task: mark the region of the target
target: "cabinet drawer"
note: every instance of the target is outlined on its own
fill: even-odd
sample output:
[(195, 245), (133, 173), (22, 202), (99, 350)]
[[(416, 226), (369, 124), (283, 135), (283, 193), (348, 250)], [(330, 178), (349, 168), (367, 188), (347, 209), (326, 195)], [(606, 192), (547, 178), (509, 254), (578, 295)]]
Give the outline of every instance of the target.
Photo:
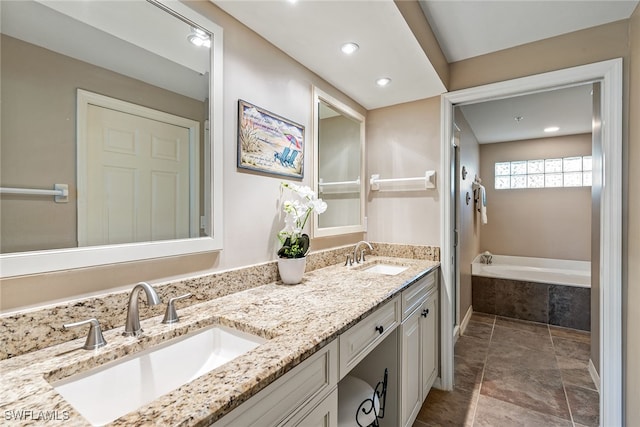
[(339, 339), (340, 351), (340, 370), (339, 378), (341, 379), (387, 336), (396, 328), (399, 323), (400, 315), (400, 303), (399, 296), (395, 298), (342, 334)]
[(433, 271), (423, 278), (402, 292), (401, 296), (402, 300), (402, 322), (416, 309), (422, 304), (427, 297), (428, 292), (436, 286), (437, 271)]
[(314, 407), (326, 397), (337, 384), (338, 347), (336, 339), (328, 345), (267, 387), (215, 423), (214, 427), (231, 426), (274, 426), (281, 425), (286, 422), (300, 410), (304, 411)]

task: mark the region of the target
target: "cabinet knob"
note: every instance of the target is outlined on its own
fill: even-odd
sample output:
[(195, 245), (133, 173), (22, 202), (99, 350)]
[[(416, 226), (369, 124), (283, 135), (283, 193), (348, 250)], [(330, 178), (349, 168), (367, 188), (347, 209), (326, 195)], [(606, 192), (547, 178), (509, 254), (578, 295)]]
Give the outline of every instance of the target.
[(384, 330), (383, 326), (376, 326), (375, 329), (377, 331), (381, 334), (385, 331)]
[(427, 317), (427, 316), (429, 313), (429, 309), (424, 309), (421, 314), (423, 317)]

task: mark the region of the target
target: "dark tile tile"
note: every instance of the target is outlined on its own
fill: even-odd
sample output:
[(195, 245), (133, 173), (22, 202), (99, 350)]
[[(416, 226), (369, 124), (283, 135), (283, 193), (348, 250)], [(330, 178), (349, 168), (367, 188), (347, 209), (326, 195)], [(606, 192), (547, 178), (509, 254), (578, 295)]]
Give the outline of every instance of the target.
[(491, 324), (473, 321), (470, 321), (467, 325), (466, 329), (464, 330), (463, 335), (485, 340), (490, 340), (493, 328)]
[(526, 346), (516, 346), (510, 343), (504, 344), (496, 343), (491, 345), (485, 367), (486, 369), (490, 369), (495, 372), (507, 372), (520, 369), (526, 369), (544, 371), (554, 370), (558, 378), (560, 378), (560, 374), (557, 363), (555, 354), (551, 352), (536, 351)]
[(590, 331), (590, 320), (591, 292), (590, 288), (577, 287), (558, 285), (549, 285), (549, 324), (587, 331)]
[(549, 325), (549, 330), (552, 336), (552, 337), (556, 337), (570, 339), (574, 341), (584, 342), (585, 343), (590, 344), (591, 340), (591, 334), (590, 332), (573, 329), (562, 327), (557, 326)]
[(504, 369), (493, 369), (487, 364), (481, 389), (481, 395), (492, 397), (528, 409), (567, 420), (571, 419), (558, 369), (550, 369), (546, 370), (525, 368), (508, 370)]
[(561, 356), (556, 356), (558, 366), (561, 372), (563, 382), (565, 386), (569, 384), (594, 390), (597, 390), (588, 368), (588, 362), (583, 360), (569, 358)]
[(471, 362), (456, 356), (454, 359), (454, 387), (470, 391), (476, 390), (480, 387), (484, 365), (480, 362)]
[(498, 344), (502, 344), (511, 346), (515, 348), (522, 347), (537, 351), (553, 353), (554, 350), (550, 334), (547, 332), (546, 334), (535, 331), (531, 333), (529, 330), (508, 328), (495, 325), (491, 341), (491, 345)]
[(585, 426), (599, 426), (599, 395), (597, 391), (590, 390), (575, 386), (567, 385), (566, 387), (567, 399), (568, 399), (574, 421)]
[(495, 311), (497, 315), (531, 321), (544, 323), (548, 323), (548, 285), (537, 283), (498, 279), (495, 284), (495, 292), (496, 296)]
[(429, 393), (426, 400), (418, 414), (416, 420), (427, 426), (452, 426), (450, 427), (472, 426), (476, 406), (477, 394), (473, 392), (459, 389), (449, 392), (436, 389), (432, 389)]
[(472, 321), (485, 323), (493, 325), (495, 321), (496, 316), (492, 314), (490, 314), (478, 312), (474, 310), (474, 312), (473, 312), (470, 320)]
[(495, 302), (496, 298), (495, 287), (495, 279), (477, 276), (472, 276), (472, 304), (474, 311), (476, 311), (488, 314), (495, 314)]
[(539, 427), (543, 426), (548, 427), (572, 427), (571, 421), (544, 414), (525, 408), (500, 400), (482, 395), (479, 398), (474, 421), (474, 427), (512, 427), (516, 426)]
[(547, 323), (542, 323), (523, 320), (496, 316), (496, 320), (495, 325), (498, 326), (522, 330), (530, 332), (534, 332), (543, 335), (549, 335), (549, 329)]
[(586, 343), (558, 337), (552, 337), (556, 355), (559, 356), (586, 361), (590, 359), (591, 344)]
[(468, 362), (475, 362), (484, 363), (489, 347), (489, 341), (478, 339), (473, 337), (461, 336), (455, 344), (454, 353), (455, 356), (464, 359)]

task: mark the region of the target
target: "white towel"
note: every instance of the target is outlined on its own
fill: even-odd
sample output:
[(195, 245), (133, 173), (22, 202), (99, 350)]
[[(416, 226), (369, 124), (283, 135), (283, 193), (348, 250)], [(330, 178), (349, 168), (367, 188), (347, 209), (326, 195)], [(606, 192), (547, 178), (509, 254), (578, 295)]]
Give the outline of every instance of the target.
[(481, 216), (482, 220), (482, 224), (487, 224), (486, 200), (486, 191), (484, 186), (482, 185), (478, 185), (479, 193), (479, 200)]

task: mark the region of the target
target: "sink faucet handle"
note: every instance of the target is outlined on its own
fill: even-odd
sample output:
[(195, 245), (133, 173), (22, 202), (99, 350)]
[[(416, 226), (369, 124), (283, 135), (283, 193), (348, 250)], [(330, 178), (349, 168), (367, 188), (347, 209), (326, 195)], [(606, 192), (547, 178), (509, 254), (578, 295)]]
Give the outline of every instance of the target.
[(64, 329), (68, 329), (81, 326), (88, 324), (91, 324), (87, 338), (83, 348), (87, 350), (91, 350), (99, 348), (105, 346), (107, 343), (103, 336), (101, 328), (98, 320), (94, 318), (91, 318), (86, 320), (62, 325)]
[(162, 323), (166, 324), (170, 324), (178, 322), (179, 320), (175, 306), (175, 301), (176, 301), (188, 298), (192, 296), (191, 292), (183, 295), (169, 299), (165, 313)]

